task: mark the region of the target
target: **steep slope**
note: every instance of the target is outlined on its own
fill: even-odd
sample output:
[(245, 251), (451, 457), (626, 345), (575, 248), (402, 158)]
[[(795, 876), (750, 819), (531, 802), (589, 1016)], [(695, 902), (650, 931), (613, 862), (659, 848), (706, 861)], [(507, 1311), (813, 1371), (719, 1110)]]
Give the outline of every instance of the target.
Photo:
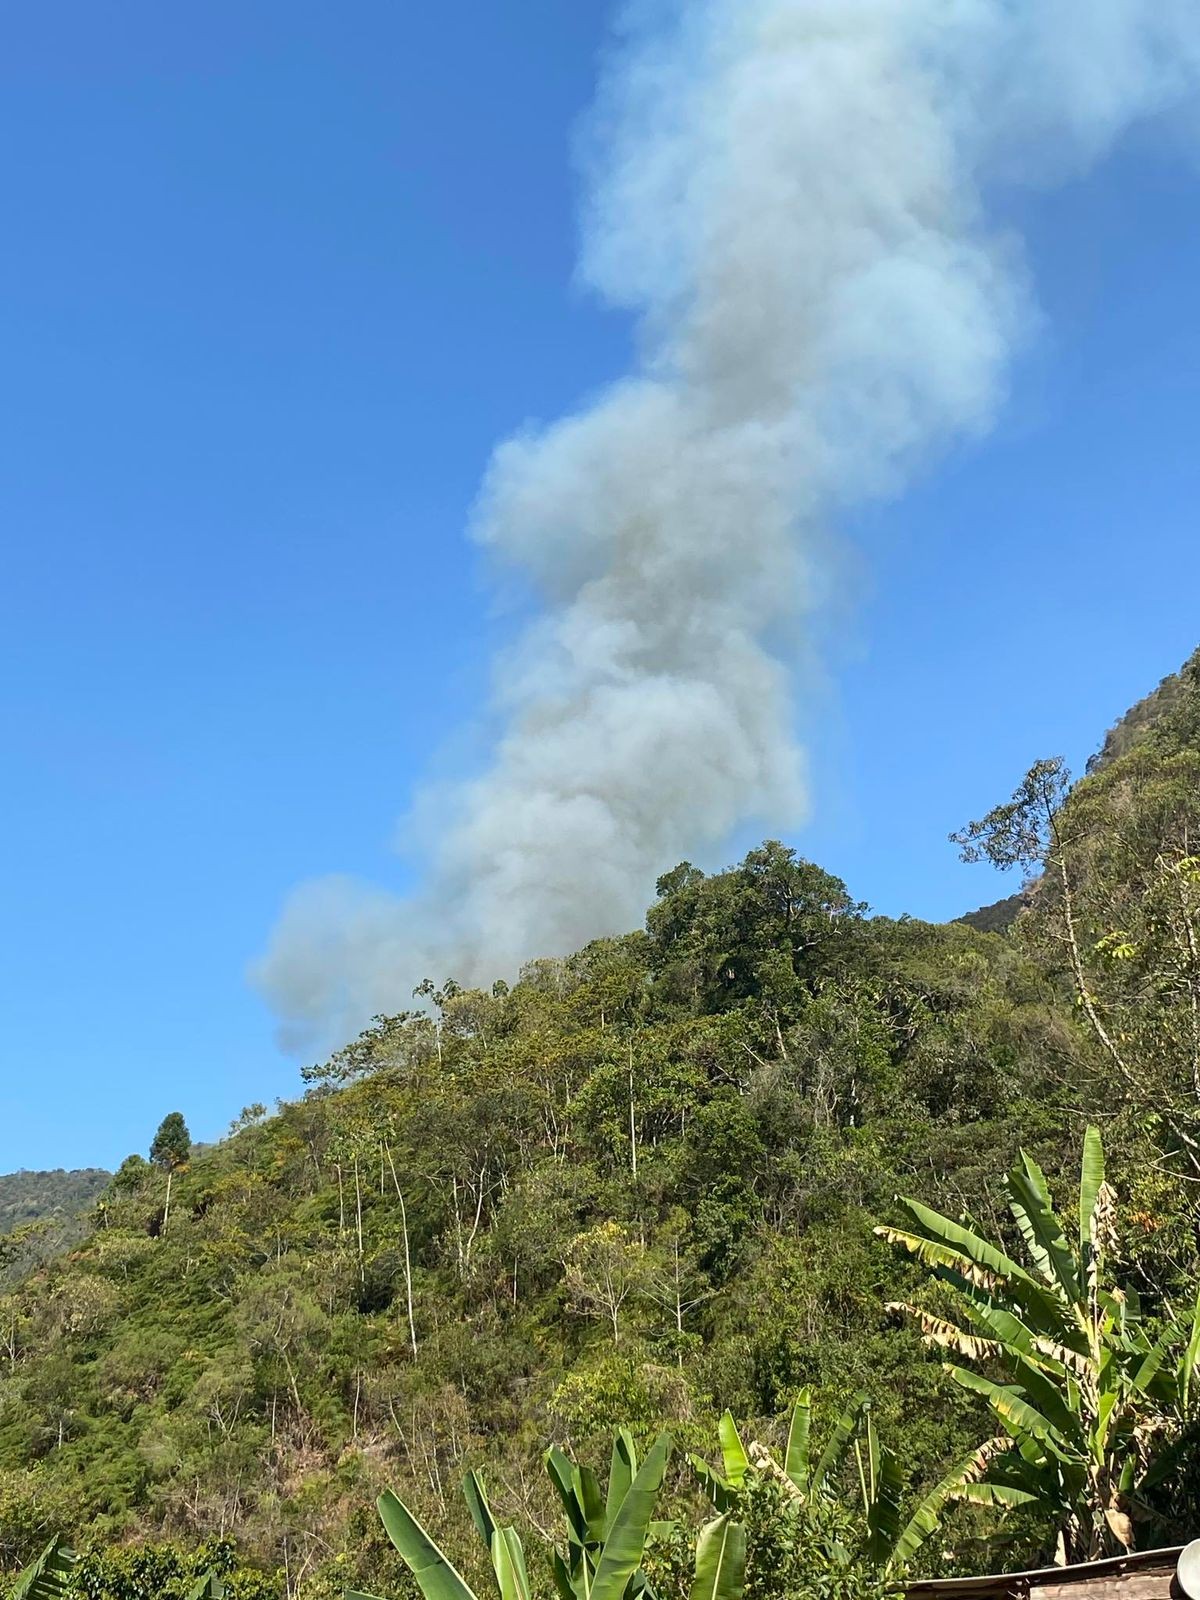
[[(1179, 671), (1164, 678), (1155, 690), (1137, 702), (1108, 730), (1101, 748), (1087, 761), (1086, 776), (1099, 773), (1146, 742), (1162, 741), (1163, 736), (1179, 745), (1195, 744), (1197, 737), (1194, 687), (1200, 654), (1198, 650)], [(1025, 892), (1019, 892), (965, 914), (954, 920), (979, 931), (1005, 933), (1012, 927), (1029, 897)]]
[(930, 1467), (961, 1442), (962, 1406), (932, 1404), (938, 1371), (885, 1313), (881, 1283), (900, 1293), (905, 1271), (870, 1231), (894, 1191), (936, 1173), (946, 1203), (983, 1202), (989, 1176), (1022, 1139), (1055, 1161), (1055, 1089), (1040, 1064), (1055, 1022), (1052, 995), (1018, 954), (965, 928), (868, 920), (837, 881), (774, 844), (714, 878), (684, 866), (668, 876), (643, 932), (532, 966), (511, 990), (440, 992), (434, 1013), (388, 1019), (311, 1075), (309, 1096), (199, 1156), (175, 1180), (170, 1221), (163, 1232), (164, 1177), (141, 1162), (121, 1169), (87, 1242), (19, 1287), (0, 1308), (12, 1355), (0, 1387), (0, 1463), (13, 1521), (33, 1544), (55, 1520), (79, 1518), (99, 1534), (236, 1532), (248, 1555), (270, 1567), (299, 1550), (320, 1565), (344, 1549), (377, 1559), (354, 1539), (355, 1518), (380, 1478), (396, 1476), (438, 1526), (454, 1515), (449, 1490), (462, 1459), (526, 1453), (532, 1483), (539, 1441), (551, 1430), (585, 1448), (618, 1419), (647, 1430), (662, 1418), (699, 1445), (726, 1404), (744, 1415), (773, 1415), (806, 1380), (837, 1397), (869, 1379), (886, 1415), (914, 1402), (906, 1430), (913, 1465)]
[[(1044, 883), (1004, 941), (963, 926), (868, 918), (838, 881), (774, 843), (715, 877), (683, 864), (664, 877), (642, 931), (529, 967), (511, 988), (436, 990), (429, 1012), (388, 1017), (307, 1076), (305, 1097), (193, 1157), (178, 1174), (164, 1228), (165, 1177), (142, 1161), (126, 1163), (94, 1210), (91, 1234), (0, 1298), (0, 1556), (13, 1562), (61, 1524), (85, 1537), (171, 1537), (191, 1546), (215, 1531), (237, 1537), (244, 1557), (323, 1597), (349, 1582), (391, 1594), (399, 1580), (368, 1515), (373, 1491), (392, 1478), (464, 1562), (472, 1560), (453, 1487), (464, 1462), (491, 1462), (500, 1509), (547, 1514), (536, 1454), (548, 1434), (593, 1455), (615, 1421), (645, 1433), (669, 1423), (683, 1445), (706, 1446), (720, 1410), (769, 1419), (809, 1382), (826, 1410), (860, 1386), (873, 1392), (882, 1426), (900, 1434), (912, 1474), (924, 1479), (979, 1433), (967, 1396), (946, 1393), (939, 1366), (883, 1308), (908, 1294), (910, 1272), (870, 1231), (900, 1190), (1001, 1227), (994, 1186), (1021, 1143), (1053, 1174), (1074, 1167), (1083, 1114), (1104, 1113), (1113, 1179), (1135, 1223), (1121, 1246), (1151, 1305), (1197, 1275), (1193, 1185), (1178, 1181), (1200, 1140), (1187, 1024), (1200, 975), (1186, 960), (1187, 931), (1200, 922), (1188, 837), (1200, 837), (1200, 676), (1191, 665), (1155, 729), (1077, 786), (1059, 810), (1061, 848), (1047, 829)], [(1062, 923), (1064, 870), (1088, 1005), (1081, 1004)]]
[(1169, 721), (1189, 697), (1189, 683), (1200, 655), (1198, 651), (1180, 671), (1165, 677), (1155, 689), (1132, 706), (1109, 730), (1100, 749), (1088, 762), (1088, 773), (1095, 772), (1128, 753), (1144, 740), (1151, 736), (1155, 727)]
[(10, 1286), (41, 1262), (54, 1257), (86, 1235), (88, 1225), (85, 1215), (112, 1177), (103, 1169), (57, 1170), (47, 1171), (21, 1171), (0, 1176), (0, 1289)]
[(1022, 893), (1017, 893), (958, 917), (955, 921), (981, 932), (1004, 933), (1011, 928), (1023, 906), (1025, 897)]

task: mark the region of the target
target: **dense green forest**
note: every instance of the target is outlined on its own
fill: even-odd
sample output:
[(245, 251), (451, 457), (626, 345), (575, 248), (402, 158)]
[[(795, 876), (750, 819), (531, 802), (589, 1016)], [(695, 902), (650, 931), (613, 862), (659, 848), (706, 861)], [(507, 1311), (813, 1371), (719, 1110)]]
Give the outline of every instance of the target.
[(79, 1170), (23, 1171), (0, 1176), (0, 1233), (9, 1234), (19, 1227), (53, 1216), (71, 1217), (91, 1204), (109, 1181), (111, 1174), (103, 1169), (92, 1168)]
[[(935, 1332), (946, 1298), (921, 1261), (875, 1229), (901, 1227), (906, 1194), (1016, 1250), (1021, 1241), (1000, 1179), (1025, 1150), (1065, 1211), (1074, 1203), (1086, 1126), (1098, 1125), (1106, 1148), (1113, 1271), (1152, 1329), (1194, 1300), (1200, 1265), (1200, 653), (1109, 737), (1102, 757), (1073, 788), (1059, 762), (1039, 762), (1007, 803), (957, 835), (966, 854), (1025, 869), (1029, 884), (1006, 932), (875, 917), (839, 881), (775, 842), (715, 876), (683, 863), (664, 875), (643, 929), (526, 967), (515, 984), (469, 991), (436, 974), (412, 1011), (386, 1017), (306, 1076), (306, 1093), (272, 1113), (251, 1105), (222, 1143), (197, 1152), (168, 1117), (148, 1159), (131, 1155), (92, 1207), (88, 1236), (29, 1271), (0, 1298), (0, 1563), (13, 1569), (64, 1527), (104, 1560), (157, 1562), (186, 1593), (202, 1545), (233, 1570), (233, 1593), (414, 1593), (371, 1508), (381, 1487), (393, 1484), (469, 1574), (480, 1567), (457, 1481), (467, 1467), (486, 1467), (496, 1513), (544, 1529), (556, 1515), (541, 1455), (548, 1441), (599, 1467), (619, 1425), (644, 1449), (662, 1428), (677, 1441), (663, 1500), (695, 1524), (700, 1490), (681, 1462), (688, 1451), (711, 1457), (726, 1408), (747, 1438), (780, 1453), (791, 1407), (811, 1387), (816, 1435), (863, 1391), (907, 1502), (992, 1432), (985, 1392), (948, 1380)], [(1012, 1505), (956, 1509), (918, 1560), (944, 1572), (1052, 1556), (1055, 1518), (1012, 1492)], [(1149, 1489), (1136, 1506), (1136, 1541), (1181, 1534), (1175, 1503)], [(670, 1594), (672, 1547), (663, 1534), (658, 1588)], [(1186, 1449), (1175, 1464), (1175, 1491), (1195, 1469)]]
[(90, 1223), (86, 1213), (110, 1181), (111, 1174), (101, 1168), (72, 1170), (26, 1171), (0, 1175), (0, 1290), (19, 1280), (32, 1266), (67, 1249), (86, 1235)]

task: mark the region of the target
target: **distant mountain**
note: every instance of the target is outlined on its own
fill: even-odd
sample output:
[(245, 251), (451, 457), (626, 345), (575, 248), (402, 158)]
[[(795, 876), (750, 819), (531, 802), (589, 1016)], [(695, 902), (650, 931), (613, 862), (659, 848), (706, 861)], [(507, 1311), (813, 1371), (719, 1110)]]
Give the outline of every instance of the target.
[(13, 1287), (41, 1263), (74, 1246), (87, 1235), (90, 1225), (89, 1211), (112, 1177), (103, 1169), (56, 1170), (19, 1172), (0, 1175), (0, 1293)]
[(112, 1176), (103, 1169), (54, 1170), (45, 1171), (20, 1171), (0, 1176), (0, 1234), (6, 1234), (21, 1226), (53, 1216), (73, 1217), (92, 1203)]
[(1024, 895), (1019, 892), (954, 919), (958, 923), (968, 926), (980, 932), (1003, 933), (1008, 931), (1024, 904)]

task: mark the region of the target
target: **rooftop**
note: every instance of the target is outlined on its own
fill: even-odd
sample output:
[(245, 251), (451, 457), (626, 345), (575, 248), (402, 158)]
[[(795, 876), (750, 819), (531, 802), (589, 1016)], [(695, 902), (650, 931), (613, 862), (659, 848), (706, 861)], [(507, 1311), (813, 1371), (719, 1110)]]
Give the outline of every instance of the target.
[(1084, 1600), (1081, 1590), (1092, 1600), (1157, 1600), (1185, 1593), (1176, 1580), (1176, 1567), (1183, 1545), (1144, 1552), (1131, 1552), (1115, 1557), (1063, 1567), (1055, 1566), (1014, 1573), (922, 1580), (905, 1585), (908, 1600), (988, 1600), (1023, 1600), (1027, 1597), (1048, 1596), (1066, 1590), (1073, 1590), (1073, 1600)]

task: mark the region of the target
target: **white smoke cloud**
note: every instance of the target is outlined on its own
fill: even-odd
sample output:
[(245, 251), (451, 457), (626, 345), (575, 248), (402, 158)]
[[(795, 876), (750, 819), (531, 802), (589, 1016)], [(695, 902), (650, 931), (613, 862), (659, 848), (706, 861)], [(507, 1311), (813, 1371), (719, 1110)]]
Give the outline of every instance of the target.
[(990, 183), (1053, 183), (1099, 159), (1128, 126), (1194, 96), (1200, 77), (1200, 7), (1192, 0), (664, 0), (628, 9), (591, 118), (581, 278), (639, 321), (638, 369), (576, 414), (501, 444), (486, 473), (474, 531), (481, 546), (532, 582), (542, 614), (496, 671), (505, 731), (484, 774), (455, 793), (421, 893), (405, 901), (341, 879), (301, 887), (285, 908), (255, 979), (293, 1035), (349, 1032), (375, 1011), (399, 1007), (425, 973), (477, 982), (637, 923), (656, 875), (684, 855), (707, 855), (742, 821), (793, 829), (805, 816), (804, 764), (795, 739), (788, 652), (772, 644), (803, 625), (825, 526), (857, 501), (894, 493), (942, 447), (987, 428), (1002, 400), (1008, 362), (1030, 319), (1019, 245), (989, 227), (984, 200)]

